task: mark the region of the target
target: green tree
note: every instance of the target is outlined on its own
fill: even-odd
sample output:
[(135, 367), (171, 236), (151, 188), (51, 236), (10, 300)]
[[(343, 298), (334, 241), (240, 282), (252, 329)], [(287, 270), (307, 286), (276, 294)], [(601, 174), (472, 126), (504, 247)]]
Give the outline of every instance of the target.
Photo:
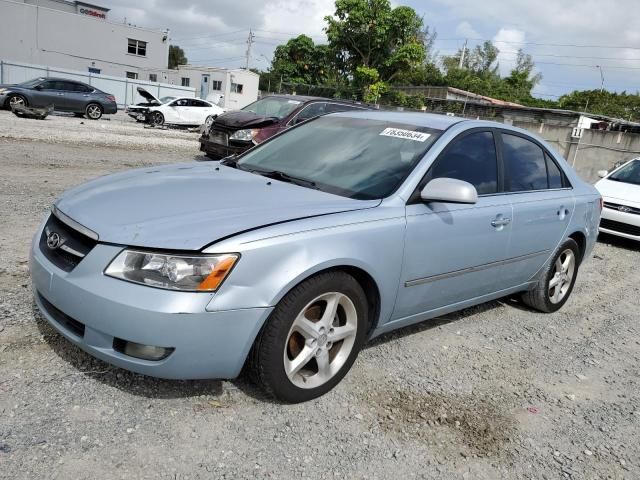
[(278, 46), (275, 50), (272, 63), (272, 75), (278, 78), (282, 77), (283, 82), (311, 84), (323, 84), (327, 82), (332, 72), (331, 53), (327, 45), (315, 45), (312, 39), (304, 34), (289, 40), (286, 44)]
[(188, 60), (182, 48), (176, 45), (170, 45), (169, 50), (168, 67), (171, 69), (176, 69), (180, 65), (184, 65), (188, 63)]
[(327, 24), (326, 31), (330, 47), (333, 51), (343, 74), (347, 77), (353, 76), (359, 66), (376, 69), (382, 82), (388, 82), (400, 73), (405, 72), (421, 64), (425, 58), (425, 51), (423, 21), (412, 8), (403, 6), (392, 8), (389, 0), (336, 0), (336, 9), (334, 15), (325, 17)]
[(586, 91), (574, 91), (559, 98), (558, 105), (560, 108), (579, 111), (585, 111), (631, 121), (640, 121), (640, 93), (631, 94), (624, 91), (619, 93), (606, 91), (594, 90), (588, 90)]

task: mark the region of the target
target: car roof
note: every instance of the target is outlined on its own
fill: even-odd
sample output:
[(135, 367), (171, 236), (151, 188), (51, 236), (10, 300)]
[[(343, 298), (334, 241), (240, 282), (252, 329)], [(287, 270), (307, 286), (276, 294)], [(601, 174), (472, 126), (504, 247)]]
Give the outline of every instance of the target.
[(465, 121), (467, 120), (463, 118), (429, 113), (413, 112), (395, 112), (375, 110), (350, 110), (350, 111), (331, 114), (333, 116), (337, 116), (378, 120), (390, 121), (439, 130), (444, 130), (455, 124)]

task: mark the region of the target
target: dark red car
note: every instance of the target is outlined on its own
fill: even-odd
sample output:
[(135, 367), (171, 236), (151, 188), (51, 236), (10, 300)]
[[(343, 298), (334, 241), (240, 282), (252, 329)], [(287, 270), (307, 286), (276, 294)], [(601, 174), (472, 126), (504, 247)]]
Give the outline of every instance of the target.
[(367, 106), (346, 101), (317, 97), (290, 95), (275, 95), (265, 97), (250, 104), (240, 110), (225, 113), (217, 117), (208, 130), (203, 133), (200, 139), (200, 150), (205, 152), (208, 157), (216, 160), (232, 155), (242, 153), (253, 146), (294, 125), (311, 118), (331, 113), (359, 109), (368, 109)]

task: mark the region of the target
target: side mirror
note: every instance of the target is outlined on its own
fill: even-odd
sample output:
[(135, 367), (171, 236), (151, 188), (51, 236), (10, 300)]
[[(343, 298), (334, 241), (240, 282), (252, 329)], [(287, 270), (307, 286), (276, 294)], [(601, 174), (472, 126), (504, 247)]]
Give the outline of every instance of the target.
[(607, 176), (609, 172), (606, 170), (599, 170), (597, 173), (597, 175), (601, 178), (605, 178)]
[(41, 84), (37, 85), (33, 88), (38, 91), (43, 90), (43, 85)]
[(437, 178), (430, 181), (423, 189), (420, 194), (421, 198), (424, 202), (446, 202), (451, 203), (474, 204), (477, 202), (478, 195), (474, 186), (467, 182), (461, 180), (449, 178)]

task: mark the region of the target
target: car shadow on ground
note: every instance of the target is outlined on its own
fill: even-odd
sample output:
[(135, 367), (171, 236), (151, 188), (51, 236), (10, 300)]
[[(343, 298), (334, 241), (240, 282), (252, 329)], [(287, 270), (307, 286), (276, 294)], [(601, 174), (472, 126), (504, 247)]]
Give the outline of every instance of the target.
[(628, 250), (635, 251), (640, 251), (640, 242), (622, 237), (601, 232), (598, 236), (597, 241), (601, 243)]
[(77, 371), (60, 377), (81, 375), (118, 389), (133, 395), (147, 398), (168, 399), (186, 398), (204, 395), (217, 397), (223, 393), (222, 380), (165, 380), (134, 373), (109, 364), (90, 355), (66, 339), (53, 328), (40, 314), (35, 304), (33, 304), (33, 315), (38, 329), (45, 341), (55, 354)]
[[(202, 395), (218, 397), (224, 393), (223, 383), (219, 380), (165, 380), (134, 373), (111, 365), (93, 357), (67, 340), (60, 334), (42, 317), (35, 304), (33, 304), (33, 314), (38, 329), (54, 353), (78, 371), (68, 375), (82, 375), (130, 394), (146, 398), (169, 399), (196, 397)], [(525, 310), (531, 310), (514, 296), (493, 301), (392, 331), (375, 338), (365, 345), (364, 349), (374, 348), (380, 345), (464, 319), (470, 316), (489, 311), (504, 305)], [(253, 381), (246, 364), (239, 377), (231, 381), (232, 386), (258, 402), (282, 403), (267, 394)]]

